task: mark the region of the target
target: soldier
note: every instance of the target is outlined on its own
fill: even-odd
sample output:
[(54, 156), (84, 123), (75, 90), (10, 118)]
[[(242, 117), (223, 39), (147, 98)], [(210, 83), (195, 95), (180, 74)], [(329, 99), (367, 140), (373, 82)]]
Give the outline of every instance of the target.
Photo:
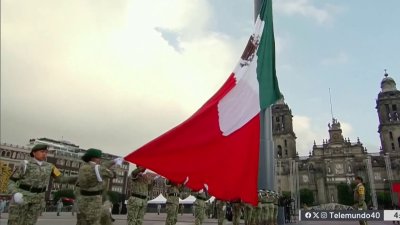
[(247, 204), (247, 202), (244, 206), (244, 219), (245, 225), (251, 225), (252, 216), (253, 212), (253, 206), (251, 204)]
[(266, 208), (266, 215), (267, 225), (272, 225), (273, 223), (274, 205), (274, 196), (272, 191), (267, 190), (266, 193), (267, 193)]
[[(104, 183), (103, 179), (112, 178), (114, 177), (114, 173), (106, 167), (100, 164), (102, 153), (102, 151), (97, 149), (91, 148), (86, 151), (86, 153), (82, 156), (82, 160), (86, 162), (86, 163), (82, 165), (79, 171), (78, 178), (80, 193), (78, 200), (78, 208), (81, 218), (86, 224), (95, 225), (99, 225), (103, 209), (103, 193)], [(117, 161), (114, 161), (109, 165), (112, 166)]]
[(232, 202), (232, 215), (233, 213), (232, 221), (233, 225), (238, 225), (240, 224), (241, 210), (241, 202), (240, 200), (238, 201)]
[(139, 225), (143, 224), (143, 220), (147, 207), (148, 195), (154, 185), (153, 181), (150, 176), (149, 176), (144, 173), (146, 169), (143, 167), (139, 166), (134, 170), (132, 171), (131, 176), (132, 181), (131, 186), (132, 193), (128, 200), (127, 207), (128, 211), (127, 215), (128, 225)]
[(80, 190), (79, 185), (77, 182), (75, 185), (74, 192), (75, 198), (74, 205), (73, 207), (75, 208), (76, 216), (77, 220), (76, 225), (85, 225), (85, 222), (82, 217), (78, 207), (78, 200), (80, 197)]
[(62, 199), (60, 198), (57, 202), (57, 216), (60, 216), (61, 210), (62, 212), (63, 204)]
[[(365, 200), (365, 188), (363, 184), (363, 180), (360, 176), (356, 176), (358, 177), (355, 177), (355, 182), (356, 186), (354, 190), (354, 202), (355, 200), (354, 208), (360, 210), (367, 210), (367, 206)], [(359, 223), (361, 225), (367, 225), (367, 221), (364, 221), (360, 220)]]
[(61, 173), (53, 164), (46, 162), (49, 146), (44, 144), (38, 144), (33, 147), (30, 154), (31, 159), (22, 161), (20, 166), (15, 170), (10, 179), (8, 187), (8, 190), (13, 196), (11, 204), (10, 202), (8, 225), (35, 225), (42, 209), (42, 202), (44, 202), (45, 194), (51, 175), (56, 182), (65, 183), (72, 183), (76, 182), (77, 177), (64, 177)]
[(279, 197), (280, 197), (278, 193), (277, 192), (273, 192), (274, 199), (273, 204), (274, 208), (273, 206), (273, 210), (272, 223), (274, 225), (277, 225), (278, 209)]
[(223, 201), (219, 199), (216, 199), (217, 213), (218, 225), (223, 225), (224, 223), (226, 212), (226, 202)]
[(260, 190), (260, 209), (259, 224), (264, 225), (268, 224), (267, 223), (267, 194), (265, 190)]
[(179, 206), (179, 200), (180, 192), (183, 187), (182, 184), (177, 184), (170, 181), (168, 181), (167, 184), (167, 193), (166, 210), (167, 214), (166, 221), (165, 225), (175, 225), (177, 222), (177, 218)]
[(103, 202), (102, 209), (102, 210), (100, 222), (101, 225), (112, 225), (112, 223), (114, 220), (111, 213), (112, 211), (112, 207), (113, 205), (111, 201), (110, 200), (106, 200)]
[(206, 209), (206, 205), (205, 200), (206, 202), (208, 198), (207, 189), (205, 188), (193, 195), (197, 198), (196, 199), (194, 203), (195, 207), (195, 225), (199, 225), (203, 223), (204, 218)]

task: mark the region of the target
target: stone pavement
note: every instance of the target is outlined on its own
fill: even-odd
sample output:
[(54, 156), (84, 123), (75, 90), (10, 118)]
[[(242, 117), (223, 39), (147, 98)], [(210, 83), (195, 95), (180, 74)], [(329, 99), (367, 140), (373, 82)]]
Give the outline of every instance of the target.
[[(61, 216), (57, 216), (55, 212), (45, 212), (39, 219), (37, 225), (76, 225), (76, 217), (72, 216), (70, 212), (62, 212)], [(166, 213), (163, 213), (159, 215), (155, 213), (146, 213), (145, 218), (144, 225), (161, 225), (165, 224)], [(329, 225), (333, 224), (338, 225), (359, 225), (358, 221), (348, 221), (344, 222), (338, 221), (316, 222), (305, 222), (289, 223), (295, 225)], [(177, 225), (185, 225), (194, 224), (194, 216), (191, 214), (178, 215), (178, 221)], [(116, 220), (113, 225), (126, 225), (126, 215), (112, 215)], [(389, 221), (381, 222), (377, 221), (371, 222), (371, 221), (367, 223), (370, 225), (388, 225), (393, 223)], [(3, 213), (0, 221), (0, 225), (6, 225), (7, 223), (8, 213)], [(216, 219), (206, 219), (203, 224), (217, 224)], [(233, 223), (226, 220), (225, 224), (230, 225)], [(241, 225), (244, 224), (242, 220)]]

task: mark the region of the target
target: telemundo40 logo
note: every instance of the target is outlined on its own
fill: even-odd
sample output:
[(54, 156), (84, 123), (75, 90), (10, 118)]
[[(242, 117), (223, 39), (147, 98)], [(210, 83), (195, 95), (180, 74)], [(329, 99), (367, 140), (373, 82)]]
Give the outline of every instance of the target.
[(335, 220), (340, 221), (347, 221), (352, 220), (356, 221), (360, 220), (379, 221), (383, 221), (384, 215), (383, 210), (364, 210), (360, 211), (356, 210), (352, 211), (346, 210), (300, 210), (300, 220), (305, 221), (331, 221)]

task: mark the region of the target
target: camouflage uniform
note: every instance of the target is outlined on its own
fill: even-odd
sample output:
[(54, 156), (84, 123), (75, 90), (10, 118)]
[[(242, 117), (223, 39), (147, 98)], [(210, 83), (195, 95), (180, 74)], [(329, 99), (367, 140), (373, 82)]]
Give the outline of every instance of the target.
[(267, 225), (271, 225), (273, 224), (274, 206), (274, 197), (272, 192), (268, 191), (267, 190), (266, 211), (266, 215)]
[(196, 199), (194, 203), (195, 207), (195, 225), (199, 225), (203, 223), (204, 218), (205, 214), (206, 203), (204, 202), (207, 200), (207, 196), (206, 192), (199, 192), (195, 194)]
[(217, 209), (218, 225), (223, 225), (225, 219), (226, 209), (226, 203), (224, 201), (217, 199), (216, 202)]
[(80, 191), (79, 184), (76, 184), (75, 187), (74, 191), (75, 199), (74, 204), (76, 215), (77, 221), (76, 225), (85, 225), (85, 221), (84, 221), (82, 216), (79, 210), (78, 204), (78, 200), (80, 197)]
[(136, 168), (131, 174), (132, 181), (131, 186), (132, 193), (128, 200), (127, 207), (128, 211), (127, 214), (128, 225), (139, 225), (143, 224), (143, 219), (147, 208), (148, 194), (152, 187), (152, 179), (147, 175), (143, 174), (140, 170), (140, 168)]
[(267, 223), (267, 208), (268, 210), (267, 201), (267, 193), (264, 191), (262, 191), (261, 194), (261, 202), (260, 219), (260, 224), (262, 225), (266, 225)]
[(100, 222), (101, 225), (112, 225), (111, 210), (113, 205), (110, 200), (105, 200), (102, 206), (102, 210)]
[(250, 204), (245, 204), (244, 209), (244, 219), (245, 225), (251, 225), (251, 223), (253, 216), (253, 209), (254, 207)]
[(103, 180), (99, 181), (95, 171), (96, 166), (102, 179), (111, 178), (114, 176), (113, 172), (105, 167), (97, 164), (91, 161), (89, 161), (81, 166), (79, 172), (78, 179), (80, 190), (80, 197), (76, 200), (78, 200), (78, 210), (81, 215), (83, 221), (88, 224), (93, 225), (99, 225), (101, 217), (102, 212), (102, 208)]
[(260, 224), (261, 219), (262, 201), (262, 197), (261, 192), (259, 192), (258, 197), (258, 202), (257, 206), (254, 207), (253, 212), (251, 223), (251, 225), (256, 225)]
[(170, 183), (171, 184), (167, 185), (167, 195), (166, 208), (167, 216), (166, 221), (166, 225), (175, 225), (177, 222), (177, 217), (178, 213), (179, 203), (180, 190), (179, 185)]
[(272, 224), (277, 225), (278, 209), (279, 197), (278, 193), (274, 192), (274, 200), (273, 204), (274, 202), (273, 213), (272, 220)]
[(232, 221), (233, 225), (238, 225), (240, 224), (241, 210), (241, 203), (239, 202), (233, 202), (232, 205), (232, 215), (233, 213)]
[[(355, 203), (354, 208), (360, 210), (367, 210), (367, 206), (365, 200), (365, 188), (363, 184), (362, 183), (358, 183), (354, 190), (354, 199)], [(367, 225), (367, 221), (361, 221), (360, 219), (359, 224), (362, 225)]]
[(51, 176), (54, 178), (55, 182), (68, 183), (74, 183), (77, 178), (75, 177), (66, 177), (62, 176), (59, 170), (52, 164), (45, 161), (40, 162), (32, 158), (28, 160), (23, 160), (20, 167), (15, 170), (9, 181), (8, 190), (10, 194), (21, 193), (23, 196), (23, 203), (21, 204), (11, 203), (9, 209), (9, 214), (8, 225), (31, 225), (36, 224), (40, 213), (43, 209), (42, 203), (44, 202), (45, 194)]

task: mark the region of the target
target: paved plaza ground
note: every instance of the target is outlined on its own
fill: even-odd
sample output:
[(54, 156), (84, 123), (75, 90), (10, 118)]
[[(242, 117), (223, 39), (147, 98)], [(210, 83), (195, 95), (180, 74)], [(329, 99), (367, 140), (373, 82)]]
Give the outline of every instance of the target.
[[(38, 221), (37, 225), (76, 225), (76, 217), (72, 216), (70, 212), (65, 212), (61, 213), (61, 216), (57, 216), (55, 212), (48, 212), (43, 214)], [(165, 224), (166, 213), (158, 215), (154, 213), (147, 213), (145, 217), (144, 225), (161, 225)], [(332, 224), (339, 225), (358, 225), (358, 221), (349, 221), (345, 222), (335, 221), (329, 221), (325, 222), (304, 222), (290, 223), (296, 225), (328, 225)], [(185, 225), (194, 224), (194, 216), (191, 214), (178, 215), (178, 221), (177, 225)], [(116, 220), (113, 225), (126, 225), (126, 215), (113, 215)], [(7, 223), (8, 213), (1, 214), (2, 218), (0, 220), (0, 225), (6, 225)], [(369, 222), (368, 225), (388, 225), (393, 223), (389, 221), (383, 222)], [(206, 219), (203, 224), (217, 224), (216, 219)], [(225, 224), (230, 225), (233, 223), (226, 220)], [(244, 224), (242, 220), (240, 224)]]

